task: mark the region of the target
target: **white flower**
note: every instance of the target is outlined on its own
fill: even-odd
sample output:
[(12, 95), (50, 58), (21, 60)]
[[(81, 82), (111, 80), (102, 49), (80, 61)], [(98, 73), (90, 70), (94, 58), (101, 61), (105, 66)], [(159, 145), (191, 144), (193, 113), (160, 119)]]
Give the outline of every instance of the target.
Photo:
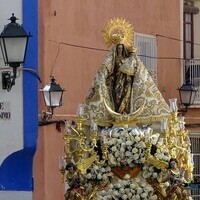
[(117, 138), (121, 135), (119, 133), (115, 132), (113, 133), (113, 137)]
[(125, 147), (126, 145), (126, 143), (125, 142), (121, 142), (121, 147)]
[(126, 145), (132, 145), (134, 143), (131, 141), (126, 141)]
[(121, 131), (120, 135), (124, 137), (126, 135), (127, 131), (124, 129), (125, 130)]
[(132, 155), (131, 152), (127, 151), (126, 150), (125, 155), (128, 157)]
[(131, 183), (133, 184), (130, 184), (130, 186), (133, 190), (136, 186), (135, 183)]
[(137, 148), (133, 148), (132, 151), (132, 153), (137, 153), (138, 151), (138, 149)]
[(112, 171), (111, 170), (111, 168), (112, 167), (108, 166), (104, 169), (108, 172)]
[(149, 169), (150, 172), (154, 172), (154, 166), (150, 166)]
[(135, 196), (135, 200), (140, 200), (140, 195), (138, 194), (136, 195)]
[(128, 197), (125, 193), (122, 197), (123, 200), (129, 199), (128, 198)]
[(103, 190), (101, 191), (102, 195), (105, 195), (107, 193), (105, 192), (107, 191)]
[(115, 190), (113, 193), (114, 196), (118, 197), (119, 196), (119, 192)]
[(135, 182), (138, 183), (140, 182), (140, 178), (135, 178)]
[(108, 156), (109, 160), (112, 165), (116, 165), (117, 164), (115, 158), (112, 154), (109, 154)]
[(146, 146), (145, 142), (141, 141), (139, 143), (141, 147), (141, 148), (145, 148)]
[(114, 187), (112, 183), (109, 185), (110, 190), (111, 189), (115, 188)]
[(128, 194), (130, 193), (130, 189), (129, 188), (125, 188), (125, 193)]
[(158, 176), (158, 174), (154, 172), (153, 174), (153, 178), (157, 178)]
[(138, 188), (137, 191), (138, 194), (141, 194), (143, 192), (142, 188)]
[(150, 200), (157, 200), (159, 198), (155, 195), (151, 196)]
[(142, 139), (138, 136), (136, 136), (135, 139), (136, 142), (138, 142)]
[(130, 179), (130, 175), (128, 174), (127, 173), (124, 177), (124, 179)]
[(130, 163), (129, 165), (132, 169), (135, 165), (134, 163)]
[(134, 154), (133, 158), (135, 159), (133, 160), (138, 160), (139, 158), (139, 154)]
[(116, 151), (114, 155), (116, 156), (114, 157), (119, 157), (120, 156), (120, 152), (118, 151)]
[(118, 190), (123, 194), (124, 192), (124, 188), (122, 187)]
[(146, 187), (146, 183), (144, 182), (142, 182), (141, 185), (141, 187)]
[(122, 143), (122, 139), (117, 139), (117, 143), (121, 144)]
[(110, 146), (114, 144), (114, 140), (110, 140), (106, 143)]
[(127, 194), (129, 199), (131, 199), (132, 195), (132, 193), (130, 192)]
[(101, 169), (100, 167), (100, 171), (101, 173), (105, 173), (106, 171), (106, 169), (102, 167)]
[(103, 180), (107, 180), (107, 178), (108, 178), (106, 174), (103, 174), (102, 177)]
[(114, 152), (117, 151), (117, 150), (116, 146), (114, 146), (110, 149)]
[(129, 167), (132, 161), (131, 159), (126, 159), (127, 164), (129, 164)]
[(92, 177), (91, 173), (87, 173), (89, 174), (86, 174), (86, 178), (89, 179), (93, 178)]
[(139, 195), (143, 198), (146, 198), (147, 196), (147, 194), (145, 193), (143, 193)]
[(150, 177), (151, 175), (151, 174), (145, 171), (143, 172), (143, 176), (145, 179)]
[(153, 190), (154, 189), (150, 186), (146, 186), (146, 190), (149, 192)]
[(98, 174), (97, 177), (98, 180), (101, 180), (102, 179), (102, 175), (100, 174)]
[(117, 183), (116, 186), (116, 188), (121, 188), (121, 184), (119, 183)]
[(170, 183), (169, 185), (169, 182), (165, 182), (164, 185), (165, 187), (169, 187)]

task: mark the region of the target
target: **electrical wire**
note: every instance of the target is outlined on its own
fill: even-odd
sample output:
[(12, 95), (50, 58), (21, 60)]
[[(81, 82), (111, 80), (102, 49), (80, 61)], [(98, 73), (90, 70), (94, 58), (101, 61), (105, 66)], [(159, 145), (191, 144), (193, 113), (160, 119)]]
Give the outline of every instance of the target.
[(156, 34), (156, 37), (163, 37), (164, 38), (173, 40), (181, 42), (187, 42), (191, 44), (193, 44), (199, 46), (200, 46), (200, 43), (196, 43), (191, 41), (187, 41), (176, 38), (163, 35), (159, 34)]

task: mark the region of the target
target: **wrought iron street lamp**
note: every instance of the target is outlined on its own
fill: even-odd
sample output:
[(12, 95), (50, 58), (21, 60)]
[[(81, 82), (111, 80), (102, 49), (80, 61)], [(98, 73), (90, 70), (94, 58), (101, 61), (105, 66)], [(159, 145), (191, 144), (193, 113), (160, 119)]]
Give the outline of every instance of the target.
[(20, 65), (24, 63), (25, 59), (28, 41), (30, 34), (27, 34), (23, 27), (17, 23), (16, 22), (17, 18), (15, 17), (13, 13), (9, 20), (11, 21), (9, 24), (5, 25), (5, 26), (0, 36), (0, 44), (2, 52), (4, 63), (12, 68), (13, 68), (13, 72), (12, 76), (10, 72), (3, 72), (2, 75), (2, 85), (3, 89), (7, 89), (9, 92), (14, 84), (15, 86), (15, 81), (16, 77), (17, 69)]
[(43, 92), (43, 94), (46, 106), (51, 110), (50, 116), (52, 117), (53, 113), (55, 108), (58, 107), (62, 106), (62, 99), (63, 93), (65, 90), (61, 88), (61, 86), (55, 82), (55, 79), (52, 75), (50, 83), (46, 85), (43, 89), (39, 90)]
[(185, 108), (184, 112), (187, 112), (188, 107), (194, 103), (195, 95), (196, 97), (197, 88), (196, 88), (190, 84), (184, 84), (177, 90), (179, 90), (180, 100), (181, 104), (185, 106)]

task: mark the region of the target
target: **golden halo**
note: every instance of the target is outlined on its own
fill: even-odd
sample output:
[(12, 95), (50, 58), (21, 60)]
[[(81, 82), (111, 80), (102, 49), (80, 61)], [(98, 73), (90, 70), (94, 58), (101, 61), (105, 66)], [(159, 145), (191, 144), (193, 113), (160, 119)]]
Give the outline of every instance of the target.
[(119, 18), (116, 18), (109, 20), (103, 28), (102, 33), (103, 31), (103, 37), (107, 45), (110, 46), (113, 44), (123, 44), (127, 46), (127, 47), (131, 47), (133, 46), (134, 32), (133, 28), (130, 23), (125, 20), (126, 19)]

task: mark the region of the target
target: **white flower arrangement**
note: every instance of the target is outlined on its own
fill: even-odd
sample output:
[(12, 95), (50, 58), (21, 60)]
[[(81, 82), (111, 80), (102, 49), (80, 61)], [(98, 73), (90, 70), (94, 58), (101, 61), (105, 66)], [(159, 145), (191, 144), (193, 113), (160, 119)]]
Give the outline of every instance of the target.
[(162, 146), (162, 149), (160, 145), (159, 144), (156, 152), (154, 156), (159, 160), (167, 162), (169, 162), (170, 158), (171, 158), (170, 153), (168, 148), (164, 148), (164, 146)]
[(113, 173), (111, 171), (111, 167), (104, 162), (102, 160), (99, 164), (94, 163), (88, 168), (87, 173), (83, 176), (89, 181), (95, 181), (96, 184), (106, 181), (110, 180), (113, 175)]
[(157, 179), (159, 176), (159, 172), (160, 174), (161, 170), (160, 171), (155, 167), (153, 165), (149, 165), (147, 164), (143, 166), (143, 173), (142, 174), (143, 178), (148, 179)]
[(97, 195), (96, 199), (99, 200), (114, 199), (119, 200), (117, 199), (127, 200), (131, 199), (138, 200), (146, 199), (153, 200), (157, 200), (158, 198), (154, 193), (154, 191), (152, 187), (147, 183), (143, 181), (143, 180), (139, 178), (131, 179), (129, 175), (127, 175), (129, 174), (125, 175), (124, 179), (119, 179), (116, 183), (110, 184), (108, 188), (105, 190), (98, 192)]
[(108, 132), (107, 133), (106, 138), (107, 136), (108, 154), (108, 163), (111, 167), (122, 166), (126, 166), (133, 167), (138, 164), (143, 164), (145, 161), (146, 146), (145, 141), (145, 131), (139, 128), (140, 127), (136, 127), (126, 128), (118, 127), (113, 129)]

